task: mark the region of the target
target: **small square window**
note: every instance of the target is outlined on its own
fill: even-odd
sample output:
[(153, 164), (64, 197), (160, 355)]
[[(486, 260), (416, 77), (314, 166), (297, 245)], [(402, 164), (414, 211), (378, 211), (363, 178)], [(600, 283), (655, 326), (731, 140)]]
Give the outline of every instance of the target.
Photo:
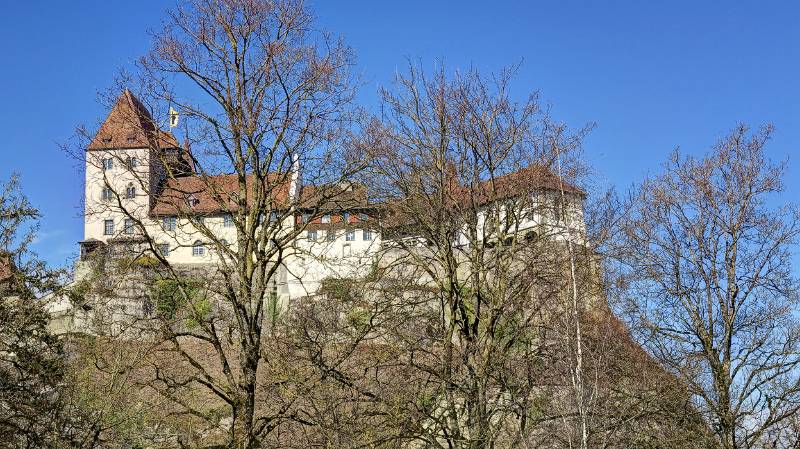
[(321, 223), (326, 223), (326, 224), (331, 222), (331, 216), (330, 214), (326, 214), (321, 217)]
[(163, 217), (162, 220), (162, 225), (163, 229), (168, 231), (172, 231), (176, 229), (176, 217)]
[(316, 241), (317, 239), (317, 231), (315, 230), (309, 230), (311, 231), (307, 231), (307, 240), (310, 241)]
[(159, 244), (158, 246), (158, 250), (160, 254), (164, 257), (169, 257), (170, 253), (170, 248), (169, 244)]
[(113, 220), (104, 220), (104, 235), (113, 235), (114, 233), (114, 224)]
[(350, 230), (346, 232), (346, 241), (354, 241), (355, 239), (355, 232), (354, 230)]
[(205, 248), (202, 242), (198, 241), (197, 241), (193, 244), (192, 251), (192, 256), (197, 257), (203, 256), (205, 252)]
[(125, 219), (124, 222), (124, 234), (129, 235), (130, 235), (134, 234), (134, 221), (131, 219)]
[(330, 230), (326, 233), (326, 237), (327, 241), (335, 241), (336, 237), (336, 233), (334, 230)]

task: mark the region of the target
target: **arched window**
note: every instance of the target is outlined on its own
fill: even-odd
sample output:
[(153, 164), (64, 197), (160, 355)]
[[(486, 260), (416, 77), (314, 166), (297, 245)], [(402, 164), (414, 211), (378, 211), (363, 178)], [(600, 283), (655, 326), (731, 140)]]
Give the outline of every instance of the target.
[(197, 257), (203, 256), (205, 252), (205, 248), (202, 242), (198, 240), (199, 241), (195, 241), (192, 247), (192, 256)]
[(133, 183), (129, 183), (127, 187), (126, 188), (126, 197), (127, 199), (131, 199), (135, 198), (136, 194), (136, 189)]

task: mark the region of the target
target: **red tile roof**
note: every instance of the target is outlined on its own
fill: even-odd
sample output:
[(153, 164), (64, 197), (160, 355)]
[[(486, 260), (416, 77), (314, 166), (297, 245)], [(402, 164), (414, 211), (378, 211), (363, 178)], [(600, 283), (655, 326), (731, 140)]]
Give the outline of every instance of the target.
[(530, 192), (538, 190), (560, 191), (563, 189), (565, 193), (585, 196), (585, 192), (579, 188), (567, 182), (555, 174), (547, 166), (537, 164), (529, 166), (508, 174), (495, 177), (492, 181), (483, 181), (475, 190), (485, 196), (494, 199), (512, 196), (520, 192)]
[[(460, 185), (455, 176), (452, 180), (451, 194), (446, 200), (451, 211), (456, 211), (464, 206), (471, 207), (480, 207), (493, 202), (539, 191), (563, 191), (567, 194), (585, 197), (585, 192), (579, 188), (565, 181), (543, 165), (532, 165), (510, 173), (498, 176), (491, 180), (484, 180), (471, 187)], [(419, 204), (420, 198), (405, 198), (391, 201), (386, 203), (385, 209), (387, 213), (383, 221), (384, 226), (391, 228), (398, 228), (413, 224), (413, 217), (408, 214), (413, 211), (427, 206)]]
[[(188, 176), (169, 179), (151, 211), (151, 215), (200, 214), (209, 214), (236, 210), (237, 206), (235, 199), (239, 191), (239, 176), (234, 174), (211, 176)], [(272, 184), (266, 187), (272, 190), (273, 197), (272, 202), (276, 205), (288, 205), (289, 177), (275, 174), (270, 174), (266, 182)], [(251, 174), (246, 177), (247, 197), (249, 202), (253, 198), (254, 178)]]
[(114, 106), (96, 135), (86, 150), (117, 149), (144, 148), (176, 148), (180, 147), (174, 136), (170, 133), (159, 129), (150, 113), (142, 103), (126, 89), (117, 99)]
[(13, 273), (13, 267), (10, 256), (6, 254), (7, 255), (0, 255), (0, 283), (7, 281), (12, 277)]

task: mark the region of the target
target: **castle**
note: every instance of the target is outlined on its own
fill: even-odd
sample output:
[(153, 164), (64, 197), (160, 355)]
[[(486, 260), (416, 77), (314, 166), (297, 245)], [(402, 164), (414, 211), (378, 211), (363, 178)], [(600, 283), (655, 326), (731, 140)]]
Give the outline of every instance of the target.
[[(84, 239), (80, 243), (82, 259), (101, 247), (122, 246), (141, 252), (147, 249), (130, 245), (143, 235), (149, 236), (158, 252), (172, 265), (189, 267), (215, 265), (221, 256), (210, 239), (236, 250), (236, 230), (231, 210), (215, 197), (217, 193), (232, 194), (238, 187), (236, 175), (201, 176), (196, 173), (190, 149), (187, 145), (181, 146), (171, 133), (159, 129), (143, 104), (127, 90), (119, 98), (87, 149), (85, 158)], [(363, 192), (354, 191), (348, 195), (356, 204), (350, 204), (346, 212), (324, 214), (305, 224), (306, 232), (297, 238), (294, 253), (287, 256), (276, 282), (276, 289), (282, 297), (295, 298), (313, 293), (322, 278), (333, 276), (344, 277), (353, 275), (381, 246), (381, 236), (372, 220), (375, 216), (375, 206), (368, 203)], [(312, 196), (315, 186), (304, 186), (296, 163), (295, 169), (276, 190), (278, 203), (286, 203), (307, 194)], [(309, 216), (299, 209), (295, 216), (282, 216), (283, 226), (291, 227)], [(276, 220), (274, 211), (269, 221)]]
[[(131, 257), (158, 253), (172, 266), (187, 270), (212, 269), (224, 261), (226, 250), (236, 251), (237, 229), (232, 208), (224, 199), (235, 196), (242, 183), (236, 174), (209, 175), (197, 172), (189, 144), (180, 145), (173, 134), (159, 128), (148, 109), (127, 90), (121, 94), (97, 133), (85, 150), (84, 239), (80, 242), (81, 258), (75, 271), (77, 280), (86, 274), (80, 267), (97, 251)], [(275, 178), (274, 206), (263, 220), (270, 225), (288, 229), (299, 229), (272, 282), (272, 290), (283, 302), (315, 294), (324, 279), (363, 276), (398, 239), (417, 241), (421, 248), (427, 244), (396, 216), (386, 220), (380, 204), (371, 202), (363, 188), (347, 187), (348, 191), (326, 209), (303, 210), (305, 198), (312, 198), (325, 188), (319, 185), (304, 185), (301, 166), (293, 159), (289, 171), (269, 174)], [(494, 179), (493, 188), (502, 189), (504, 197), (513, 197), (521, 186), (527, 195), (536, 191), (535, 203), (553, 205), (524, 214), (512, 228), (516, 238), (533, 239), (542, 232), (542, 226), (563, 226), (565, 217), (571, 228), (583, 230), (582, 191), (564, 182), (545, 167), (530, 166)], [(494, 197), (483, 201), (477, 225), (485, 229), (486, 213), (499, 207)], [(482, 236), (488, 246), (508, 244), (509, 236), (500, 238), (487, 234)], [(469, 244), (465, 234), (454, 239), (454, 246)], [(55, 313), (63, 313), (68, 308), (62, 300)], [(251, 189), (249, 179), (244, 183)]]

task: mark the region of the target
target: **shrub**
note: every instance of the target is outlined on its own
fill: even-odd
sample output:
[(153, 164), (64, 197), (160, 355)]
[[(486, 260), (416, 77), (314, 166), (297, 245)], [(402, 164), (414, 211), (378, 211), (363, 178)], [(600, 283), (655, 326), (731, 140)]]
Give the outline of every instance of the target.
[(155, 281), (151, 290), (151, 297), (158, 313), (162, 318), (173, 319), (179, 311), (185, 307), (187, 299), (193, 303), (195, 299), (199, 297), (202, 291), (202, 282), (192, 279), (160, 279)]

